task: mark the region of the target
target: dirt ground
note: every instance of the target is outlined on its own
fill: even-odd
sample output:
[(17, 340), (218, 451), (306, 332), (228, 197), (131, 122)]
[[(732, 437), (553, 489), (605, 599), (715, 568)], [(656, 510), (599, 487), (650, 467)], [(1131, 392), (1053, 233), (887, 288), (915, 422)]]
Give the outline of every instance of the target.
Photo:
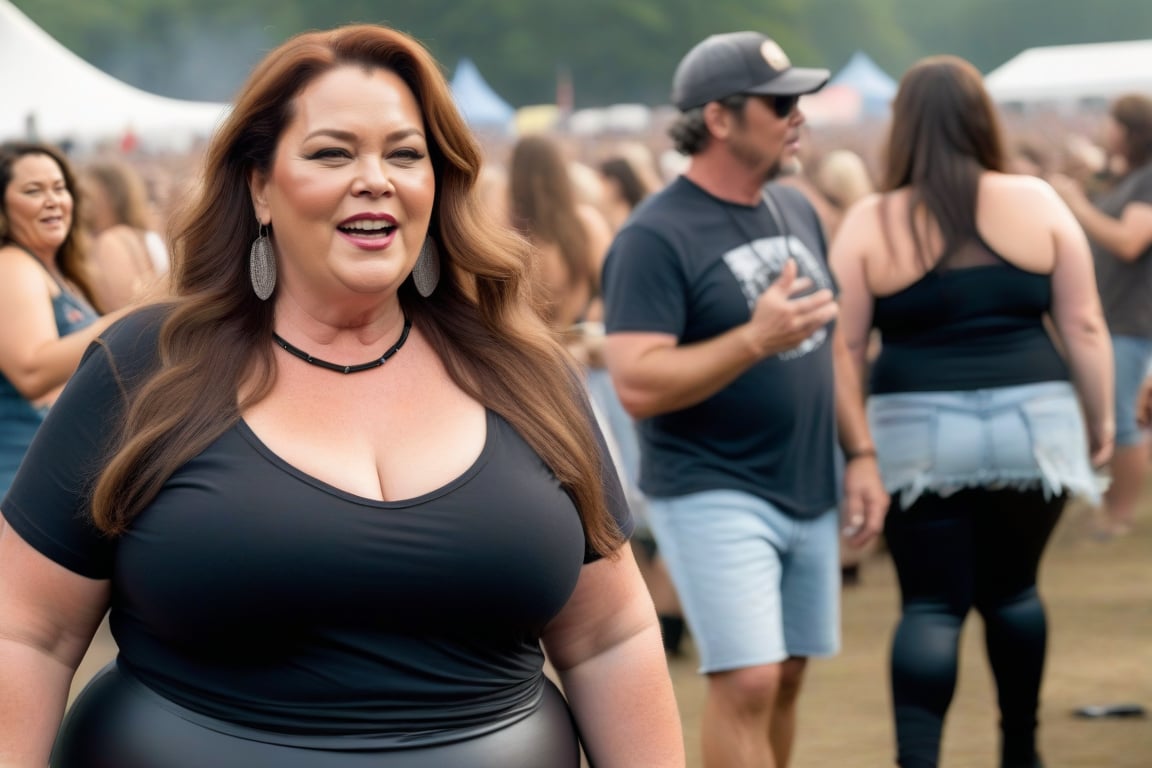
[[(1093, 536), (1087, 511), (1070, 507), (1055, 534), (1041, 573), (1041, 590), (1049, 609), (1050, 647), (1041, 714), (1041, 748), (1048, 768), (1152, 768), (1152, 718), (1081, 719), (1072, 714), (1077, 707), (1090, 704), (1138, 703), (1152, 712), (1152, 503), (1138, 519), (1136, 533), (1121, 539), (1101, 540)], [(836, 658), (813, 661), (802, 699), (799, 732), (792, 768), (869, 768), (893, 765), (893, 739), (886, 679), (887, 645), (898, 613), (898, 595), (890, 560), (878, 553), (863, 563), (861, 584), (845, 589), (843, 601), (843, 650)], [(972, 616), (965, 630), (960, 680), (946, 726), (941, 764), (947, 768), (996, 768), (996, 715), (994, 694), (983, 651), (979, 617)], [(699, 767), (699, 722), (704, 690), (689, 640), (683, 656), (669, 660), (684, 724), (690, 768)], [(116, 647), (103, 627), (76, 675), (74, 692), (112, 656)]]
[[(1042, 567), (1040, 588), (1047, 605), (1050, 627), (1048, 664), (1042, 698), (1040, 746), (1047, 768), (1152, 768), (1152, 718), (1080, 719), (1071, 713), (1085, 704), (1139, 703), (1152, 713), (1152, 508), (1146, 509), (1133, 536), (1103, 542), (1092, 535), (1088, 511), (1069, 507), (1054, 536)], [(797, 743), (791, 768), (869, 768), (894, 765), (894, 740), (886, 676), (888, 645), (898, 614), (898, 590), (890, 560), (880, 553), (863, 562), (861, 584), (843, 591), (843, 650), (836, 658), (812, 661), (802, 698)], [(973, 614), (965, 626), (959, 684), (946, 722), (941, 764), (947, 768), (996, 768), (997, 745), (995, 695), (983, 650), (981, 619)], [(695, 659), (690, 655), (672, 660), (671, 668), (682, 713), (691, 768), (699, 767), (699, 721), (705, 684), (695, 673)]]

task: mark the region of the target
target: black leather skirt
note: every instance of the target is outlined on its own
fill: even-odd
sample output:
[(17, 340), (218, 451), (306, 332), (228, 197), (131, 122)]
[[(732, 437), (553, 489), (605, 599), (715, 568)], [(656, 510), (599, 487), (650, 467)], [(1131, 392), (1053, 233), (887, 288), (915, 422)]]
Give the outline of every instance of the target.
[(420, 747), (396, 748), (393, 738), (387, 746), (373, 744), (371, 736), (287, 736), (215, 720), (181, 707), (149, 689), (113, 662), (98, 673), (79, 695), (64, 720), (50, 760), (52, 768), (580, 768), (580, 743), (565, 699), (551, 682), (546, 682), (540, 705), (533, 713), (501, 727), (459, 740)]

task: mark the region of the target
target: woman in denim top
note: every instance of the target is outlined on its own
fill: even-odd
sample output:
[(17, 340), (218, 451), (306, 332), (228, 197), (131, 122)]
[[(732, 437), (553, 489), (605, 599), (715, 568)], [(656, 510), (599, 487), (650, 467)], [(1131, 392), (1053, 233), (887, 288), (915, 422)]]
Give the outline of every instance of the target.
[(0, 146), (0, 356), (0, 498), (3, 497), (45, 413), (77, 366), (88, 343), (111, 322), (114, 316), (100, 317), (93, 304), (82, 239), (73, 224), (77, 216), (74, 176), (65, 158), (54, 147), (32, 143), (7, 143)]

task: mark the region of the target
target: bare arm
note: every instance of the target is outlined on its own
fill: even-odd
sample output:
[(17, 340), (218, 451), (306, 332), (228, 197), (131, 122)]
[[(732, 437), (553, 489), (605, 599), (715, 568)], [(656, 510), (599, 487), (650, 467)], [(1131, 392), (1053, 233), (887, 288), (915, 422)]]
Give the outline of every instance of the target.
[(833, 334), (835, 370), (835, 390), (837, 423), (840, 442), (845, 454), (844, 493), (842, 505), (843, 531), (854, 548), (864, 546), (882, 531), (889, 504), (889, 496), (883, 483), (864, 407), (863, 390), (852, 356), (840, 333)]
[(1095, 207), (1077, 183), (1064, 177), (1056, 176), (1051, 180), (1054, 187), (1067, 204), (1089, 238), (1124, 261), (1135, 261), (1152, 246), (1152, 205), (1141, 202), (1132, 202), (1125, 206), (1119, 219), (1112, 217)]
[(1113, 358), (1111, 344), (1099, 299), (1091, 253), (1084, 233), (1069, 210), (1056, 196), (1045, 193), (1053, 221), (1053, 237), (1055, 260), (1052, 276), (1052, 321), (1068, 360), (1073, 380), (1085, 411), (1093, 461), (1097, 466), (1110, 459), (1115, 428), (1113, 410)]
[(63, 568), (36, 551), (8, 526), (0, 523), (0, 766), (45, 766), (61, 720), (73, 676), (106, 610), (109, 600), (109, 582), (85, 578)]
[(841, 225), (840, 235), (834, 239), (829, 256), (830, 265), (839, 285), (840, 316), (833, 337), (837, 423), (840, 442), (846, 456), (843, 520), (850, 545), (861, 547), (881, 532), (890, 501), (881, 478), (864, 406), (867, 349), (872, 318), (872, 295), (867, 283), (864, 266), (866, 245), (883, 241), (875, 230), (876, 217), (871, 202), (866, 202), (851, 209)]
[(810, 287), (810, 279), (797, 279), (795, 262), (788, 261), (782, 275), (758, 298), (750, 321), (711, 339), (681, 346), (673, 335), (656, 333), (613, 333), (607, 337), (604, 348), (605, 360), (623, 405), (635, 419), (682, 409), (699, 403), (723, 389), (757, 362), (769, 356), (795, 347), (836, 316), (837, 308), (830, 291), (822, 290), (797, 298), (793, 295)]
[(861, 383), (866, 379), (867, 355), (872, 318), (873, 297), (867, 281), (865, 267), (868, 247), (884, 241), (882, 234), (878, 231), (877, 196), (869, 196), (849, 209), (841, 225), (840, 233), (832, 241), (829, 251), (829, 264), (840, 290), (837, 300), (839, 305), (839, 317), (837, 329), (849, 354), (856, 380)]
[(101, 311), (107, 312), (127, 306), (157, 277), (153, 271), (143, 239), (134, 228), (122, 225), (109, 228), (96, 237), (91, 247), (89, 259), (92, 266), (94, 290), (96, 301)]
[(574, 713), (590, 763), (598, 768), (683, 768), (685, 759), (682, 730), (654, 608), (629, 547), (624, 546), (617, 560), (604, 559), (584, 566), (574, 593), (560, 614), (546, 628), (543, 639), (548, 656), (559, 675), (566, 696)]
[(0, 249), (0, 371), (27, 400), (34, 401), (60, 387), (72, 375), (89, 343), (125, 312), (105, 315), (88, 327), (63, 337), (58, 334), (51, 304), (51, 297), (43, 270), (23, 254), (11, 249)]

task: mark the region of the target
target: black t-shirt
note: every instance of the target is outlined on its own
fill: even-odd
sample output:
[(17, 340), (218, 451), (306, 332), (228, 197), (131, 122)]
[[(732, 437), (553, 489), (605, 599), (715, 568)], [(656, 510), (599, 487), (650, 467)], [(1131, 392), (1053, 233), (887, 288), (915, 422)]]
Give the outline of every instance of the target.
[[(1148, 338), (1152, 337), (1152, 247), (1145, 250), (1135, 261), (1125, 262), (1092, 240), (1092, 246), (1099, 292), (1107, 324), (1112, 334)], [(1100, 210), (1111, 217), (1120, 218), (1125, 207), (1132, 202), (1152, 205), (1152, 163), (1148, 163), (1126, 175), (1110, 190), (1094, 202)]]
[[(720, 200), (682, 176), (641, 205), (615, 239), (606, 258), (603, 277), (606, 332), (655, 332), (675, 335), (681, 345), (710, 339), (749, 321), (756, 298), (778, 277), (788, 258), (796, 260), (800, 275), (810, 277), (817, 288), (835, 288), (825, 260), (825, 243), (818, 217), (799, 191), (773, 184), (767, 188), (780, 210), (788, 237), (784, 237), (764, 201), (753, 207)], [(718, 393), (690, 407), (641, 420), (637, 425), (642, 447), (640, 486), (651, 497), (671, 497), (709, 490), (737, 489), (763, 497), (792, 516), (813, 517), (832, 509), (838, 501), (836, 436), (831, 325), (821, 329), (793, 350), (760, 361)]]
[[(113, 367), (130, 383), (156, 359), (156, 313), (137, 313), (107, 332), (108, 353), (93, 345), (39, 432), (2, 508), (10, 525), (35, 548), (68, 569), (92, 578), (112, 579), (111, 625), (123, 664), (151, 688), (194, 711), (236, 723), (285, 733), (402, 734), (408, 740), (478, 725), (534, 708), (543, 682), (540, 632), (569, 599), (588, 552), (575, 505), (542, 460), (504, 419), (489, 411), (485, 447), (473, 466), (453, 482), (425, 496), (393, 503), (364, 499), (336, 489), (291, 467), (268, 449), (242, 421), (170, 476), (157, 497), (117, 540), (101, 536), (86, 519), (83, 492), (123, 402)], [(633, 524), (611, 464), (605, 461), (605, 493), (622, 530), (629, 535)]]

